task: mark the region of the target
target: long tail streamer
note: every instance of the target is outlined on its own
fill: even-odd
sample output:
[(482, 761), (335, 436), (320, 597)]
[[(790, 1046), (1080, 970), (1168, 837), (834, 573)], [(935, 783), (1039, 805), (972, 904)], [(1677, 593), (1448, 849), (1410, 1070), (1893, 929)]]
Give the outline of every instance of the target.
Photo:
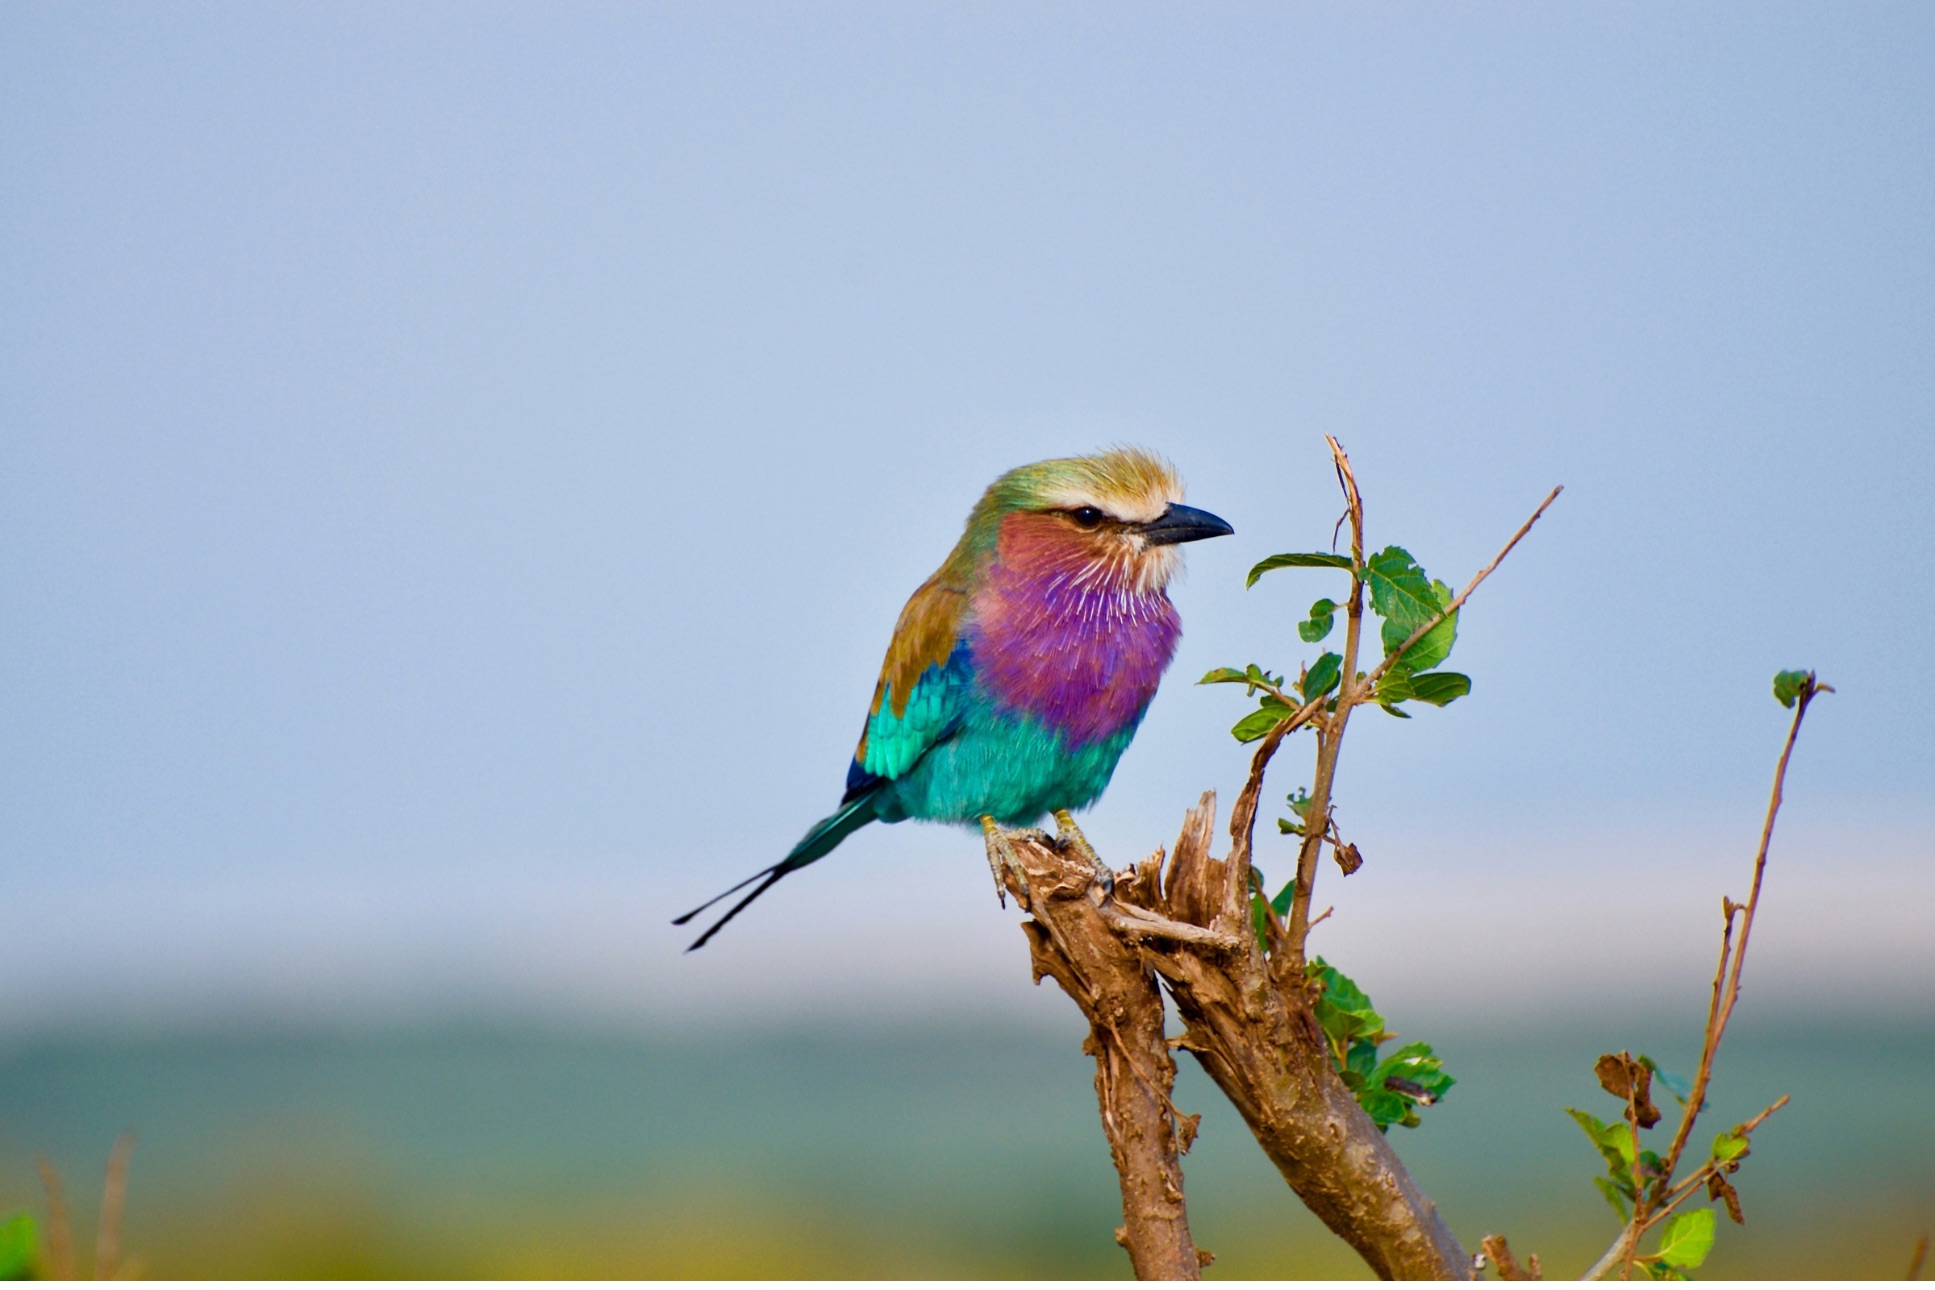
[(701, 948), (721, 929), (783, 877), (824, 857), (849, 835), (877, 818), (872, 792), (846, 803), (839, 811), (816, 824), (782, 861), (751, 876), (674, 920), (674, 926), (683, 926), (702, 913), (754, 883), (760, 884), (708, 928), (688, 947), (687, 953)]

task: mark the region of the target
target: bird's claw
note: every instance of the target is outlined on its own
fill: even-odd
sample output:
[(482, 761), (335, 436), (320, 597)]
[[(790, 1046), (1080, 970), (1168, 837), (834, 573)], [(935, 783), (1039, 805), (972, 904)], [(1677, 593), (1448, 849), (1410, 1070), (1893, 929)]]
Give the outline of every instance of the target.
[(1047, 835), (1039, 830), (1021, 830), (1014, 835), (995, 824), (995, 816), (981, 816), (981, 834), (987, 843), (987, 868), (995, 877), (995, 894), (1003, 910), (1008, 906), (1008, 880), (1013, 879), (1017, 902), (1026, 910), (1033, 901), (1033, 894), (1027, 890), (1027, 869), (1014, 851), (1014, 837), (1034, 837), (1039, 841), (1047, 841)]
[(1060, 833), (1060, 844), (1064, 849), (1071, 850), (1090, 866), (1096, 883), (1102, 888), (1104, 903), (1112, 897), (1115, 874), (1102, 860), (1079, 828), (1068, 809), (1054, 811), (1054, 818)]

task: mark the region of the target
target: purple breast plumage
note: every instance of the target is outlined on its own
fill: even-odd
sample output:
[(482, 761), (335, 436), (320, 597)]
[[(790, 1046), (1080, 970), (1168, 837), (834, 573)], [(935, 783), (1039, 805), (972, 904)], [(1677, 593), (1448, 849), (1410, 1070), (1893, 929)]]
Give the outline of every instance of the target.
[(1027, 714), (1053, 728), (1072, 747), (1100, 742), (1134, 725), (1153, 696), (1180, 638), (1180, 620), (1162, 587), (1144, 588), (1132, 563), (1097, 559), (1044, 516), (1020, 514), (1005, 519), (987, 576), (972, 598), (969, 638), (977, 680), (999, 707)]

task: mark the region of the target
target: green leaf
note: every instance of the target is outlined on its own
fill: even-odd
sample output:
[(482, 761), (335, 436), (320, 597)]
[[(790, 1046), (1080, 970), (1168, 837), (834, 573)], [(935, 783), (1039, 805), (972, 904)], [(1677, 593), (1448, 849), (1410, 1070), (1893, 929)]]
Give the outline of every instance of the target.
[(1300, 687), (1307, 702), (1336, 688), (1341, 679), (1341, 656), (1333, 652), (1325, 652), (1307, 669)]
[[(1373, 607), (1382, 619), (1380, 634), (1386, 657), (1392, 656), (1412, 633), (1448, 607), (1455, 596), (1445, 584), (1427, 579), (1423, 571), (1405, 549), (1393, 546), (1368, 559), (1366, 579), (1371, 588)], [(1454, 612), (1432, 626), (1389, 670), (1422, 672), (1438, 665), (1449, 655), (1455, 640), (1458, 615)]]
[(1274, 555), (1263, 560), (1252, 568), (1246, 580), (1246, 587), (1254, 585), (1264, 573), (1283, 568), (1302, 567), (1336, 568), (1348, 571), (1354, 567), (1349, 557), (1326, 553), (1292, 553)]
[(1745, 1156), (1749, 1150), (1749, 1142), (1747, 1138), (1727, 1131), (1715, 1137), (1712, 1150), (1712, 1158), (1719, 1161), (1731, 1161)]
[[(1324, 987), (1313, 1012), (1330, 1042), (1334, 1066), (1365, 1112), (1382, 1132), (1392, 1125), (1415, 1127), (1419, 1124), (1418, 1107), (1435, 1104), (1456, 1081), (1442, 1069), (1441, 1061), (1428, 1044), (1413, 1042), (1379, 1062), (1378, 1048), (1391, 1037), (1367, 995), (1348, 977), (1317, 956), (1306, 968), (1308, 978)], [(1279, 893), (1280, 908), (1287, 909), (1294, 885)]]
[(1277, 723), (1295, 715), (1296, 709), (1288, 706), (1272, 695), (1265, 695), (1260, 701), (1258, 709), (1239, 720), (1232, 729), (1232, 733), (1240, 742), (1249, 742), (1266, 735)]
[(1626, 1198), (1612, 1181), (1604, 1177), (1595, 1177), (1593, 1181), (1624, 1224), (1630, 1216)]
[(1376, 1012), (1368, 996), (1347, 976), (1317, 957), (1309, 965), (1309, 974), (1322, 980), (1324, 991), (1314, 1009), (1316, 1019), (1338, 1048), (1347, 1049), (1350, 1043), (1361, 1039), (1376, 1043), (1384, 1038), (1384, 1018)]
[(32, 1278), (35, 1270), (35, 1258), (38, 1244), (34, 1216), (28, 1212), (20, 1212), (0, 1222), (0, 1280), (23, 1280)]
[(1197, 684), (1240, 683), (1249, 683), (1250, 678), (1244, 671), (1232, 668), (1225, 667), (1213, 669), (1202, 677)]
[(1814, 675), (1810, 672), (1803, 670), (1779, 671), (1773, 679), (1773, 694), (1784, 708), (1792, 708), (1811, 683)]
[(1345, 1072), (1356, 1075), (1359, 1088), (1370, 1083), (1378, 1065), (1377, 1059), (1378, 1045), (1368, 1040), (1361, 1039), (1350, 1043)]
[(1323, 597), (1312, 604), (1308, 620), (1298, 623), (1298, 631), (1301, 639), (1308, 643), (1316, 643), (1325, 639), (1334, 627), (1334, 615), (1337, 607), (1334, 601)]
[(1251, 897), (1251, 924), (1259, 947), (1267, 952), (1269, 947), (1268, 936), (1268, 918), (1265, 912), (1265, 903), (1261, 896), (1253, 893)]
[[(1402, 657), (1394, 667), (1409, 671), (1424, 672), (1442, 663), (1448, 656), (1455, 642), (1459, 611), (1450, 614), (1433, 626)], [(1430, 584), (1435, 604), (1427, 615), (1426, 619), (1450, 605), (1455, 593), (1445, 584), (1434, 579)], [(1415, 628), (1415, 624), (1392, 639), (1385, 639), (1386, 652), (1394, 651)]]
[(1411, 714), (1402, 710), (1390, 702), (1381, 702), (1379, 706), (1389, 715), (1404, 719), (1411, 719)]
[(1262, 707), (1244, 716), (1232, 728), (1232, 734), (1240, 742), (1247, 743), (1262, 738), (1289, 713), (1279, 704), (1267, 703)]
[(1359, 1104), (1377, 1125), (1380, 1130), (1386, 1130), (1393, 1123), (1403, 1124), (1411, 1112), (1410, 1104), (1400, 1095), (1379, 1089), (1368, 1088), (1357, 1094)]
[[(1365, 579), (1370, 589), (1374, 611), (1390, 626), (1401, 626), (1397, 641), (1429, 619), (1441, 608), (1433, 592), (1430, 580), (1408, 551), (1396, 546), (1390, 546), (1366, 560)], [(1387, 635), (1387, 647), (1391, 642)]]
[(1280, 917), (1287, 917), (1293, 901), (1296, 885), (1294, 879), (1283, 887), (1271, 902), (1271, 906)]
[(1675, 1268), (1697, 1268), (1704, 1262), (1714, 1243), (1715, 1218), (1709, 1207), (1680, 1212), (1667, 1222), (1657, 1254), (1662, 1262)]
[(1630, 1172), (1633, 1161), (1633, 1142), (1629, 1127), (1623, 1122), (1605, 1123), (1589, 1113), (1573, 1108), (1566, 1108), (1568, 1113), (1592, 1141), (1607, 1163), (1609, 1175), (1629, 1188), (1631, 1184)]
[[(1455, 1079), (1442, 1069), (1442, 1060), (1437, 1056), (1429, 1043), (1414, 1042), (1404, 1046), (1378, 1064), (1370, 1074), (1369, 1083), (1372, 1087), (1397, 1092), (1425, 1105), (1431, 1105), (1443, 1097), (1455, 1083)], [(1415, 1091), (1404, 1089), (1390, 1090), (1387, 1081), (1395, 1079), (1416, 1087)]]
[(1451, 672), (1429, 672), (1411, 675), (1406, 678), (1412, 697), (1426, 703), (1441, 707), (1460, 697), (1470, 694), (1471, 686), (1470, 678), (1463, 674)]

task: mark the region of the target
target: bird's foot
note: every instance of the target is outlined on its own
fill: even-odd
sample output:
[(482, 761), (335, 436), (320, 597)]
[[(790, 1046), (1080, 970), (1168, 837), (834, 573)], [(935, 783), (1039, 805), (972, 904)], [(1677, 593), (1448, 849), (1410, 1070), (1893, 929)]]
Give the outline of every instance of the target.
[(1078, 856), (1096, 868), (1102, 867), (1099, 857), (1074, 820), (1070, 811), (1061, 808), (1052, 813), (1059, 831), (1062, 844), (1073, 849)]
[(1015, 852), (1008, 832), (1000, 827), (992, 817), (984, 815), (980, 821), (983, 830), (987, 856), (1001, 906), (1005, 908), (1009, 888), (1007, 880), (1011, 877), (1017, 889), (1017, 899), (1024, 909), (1028, 907), (1031, 895), (1026, 870)]
[(1053, 811), (1053, 817), (1060, 832), (1060, 844), (1088, 864), (1093, 871), (1096, 882), (1102, 887), (1104, 901), (1112, 894), (1115, 874), (1102, 860), (1079, 828), (1067, 809)]

